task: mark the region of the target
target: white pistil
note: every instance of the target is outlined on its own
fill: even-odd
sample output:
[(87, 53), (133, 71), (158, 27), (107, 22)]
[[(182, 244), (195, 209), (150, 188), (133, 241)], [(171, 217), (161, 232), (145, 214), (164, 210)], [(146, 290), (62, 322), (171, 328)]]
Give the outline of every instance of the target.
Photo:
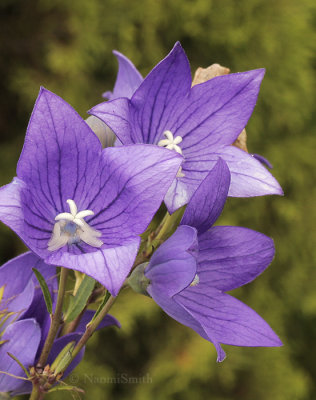
[(71, 213), (64, 212), (59, 214), (55, 217), (55, 221), (57, 221), (54, 226), (51, 239), (48, 243), (48, 250), (53, 251), (57, 250), (68, 244), (75, 244), (82, 241), (93, 247), (100, 247), (104, 244), (99, 238), (102, 234), (98, 231), (90, 227), (84, 219), (85, 217), (94, 215), (94, 212), (90, 210), (85, 210), (78, 212), (77, 206), (73, 200), (69, 199), (67, 201)]
[(158, 146), (165, 147), (168, 149), (173, 150), (182, 155), (182, 150), (178, 144), (182, 142), (182, 137), (180, 136), (176, 136), (174, 139), (172, 132), (168, 130), (167, 130), (163, 132), (163, 133), (166, 138), (167, 139), (163, 139), (158, 142)]
[[(182, 150), (178, 144), (180, 144), (183, 140), (181, 136), (176, 136), (174, 139), (173, 133), (169, 130), (167, 130), (163, 132), (163, 133), (166, 138), (167, 139), (163, 139), (158, 142), (158, 146), (163, 147), (165, 147), (170, 150), (173, 150), (182, 155)], [(182, 167), (180, 167), (176, 176), (176, 177), (180, 178), (185, 176), (182, 171)]]
[(199, 278), (198, 274), (196, 274), (193, 280), (190, 285), (191, 286), (193, 287), (199, 284), (200, 281)]

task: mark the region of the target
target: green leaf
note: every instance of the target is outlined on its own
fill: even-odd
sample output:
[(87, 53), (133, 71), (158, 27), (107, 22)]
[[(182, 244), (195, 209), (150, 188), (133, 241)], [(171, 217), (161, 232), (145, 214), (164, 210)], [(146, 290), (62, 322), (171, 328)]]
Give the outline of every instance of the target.
[(68, 385), (64, 386), (58, 385), (49, 390), (48, 393), (50, 393), (58, 391), (73, 391), (81, 393), (85, 393), (83, 389), (73, 386)]
[(52, 314), (52, 302), (51, 295), (45, 280), (41, 273), (35, 268), (32, 268), (33, 271), (40, 285), (43, 294), (47, 309), (49, 314)]
[(56, 375), (58, 375), (65, 367), (68, 364), (72, 357), (72, 352), (76, 344), (76, 341), (72, 341), (65, 346), (56, 358), (51, 366), (51, 371)]
[(99, 314), (107, 302), (111, 295), (110, 292), (107, 291), (103, 299), (94, 315), (92, 319), (89, 323), (88, 325), (92, 323), (96, 318)]
[(82, 312), (85, 307), (90, 296), (94, 288), (95, 284), (95, 280), (89, 276), (85, 276), (81, 283), (79, 288), (76, 294), (73, 298), (71, 302), (65, 318), (65, 322), (68, 323), (72, 321)]

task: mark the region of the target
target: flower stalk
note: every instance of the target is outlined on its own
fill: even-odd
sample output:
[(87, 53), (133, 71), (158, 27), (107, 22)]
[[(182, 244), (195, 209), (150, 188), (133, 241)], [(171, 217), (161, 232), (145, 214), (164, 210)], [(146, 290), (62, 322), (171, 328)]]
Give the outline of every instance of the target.
[(76, 345), (71, 353), (71, 357), (69, 357), (68, 362), (64, 365), (63, 369), (58, 372), (64, 372), (71, 363), (79, 353), (96, 330), (113, 305), (116, 300), (117, 297), (111, 296), (110, 296), (108, 300), (95, 318), (92, 319), (89, 324), (87, 324), (85, 333), (84, 334)]
[(39, 368), (43, 368), (45, 365), (49, 354), (56, 336), (60, 327), (62, 320), (62, 309), (65, 291), (68, 272), (68, 269), (64, 268), (61, 268), (59, 287), (57, 301), (55, 311), (51, 316), (51, 324), (44, 346), (39, 360), (37, 366)]

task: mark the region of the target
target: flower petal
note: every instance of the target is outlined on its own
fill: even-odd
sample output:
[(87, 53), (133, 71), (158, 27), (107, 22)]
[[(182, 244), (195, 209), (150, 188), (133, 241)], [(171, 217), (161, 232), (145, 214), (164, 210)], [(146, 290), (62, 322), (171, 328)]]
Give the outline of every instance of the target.
[(225, 162), (221, 159), (219, 159), (213, 168), (202, 182), (193, 195), (187, 206), (181, 222), (181, 224), (192, 226), (196, 228), (199, 234), (203, 233), (211, 227), (220, 215), (224, 206), (227, 196), (230, 183), (230, 172)]
[[(28, 252), (12, 259), (3, 265), (0, 269), (0, 284), (1, 286), (5, 285), (4, 295), (2, 301), (11, 301), (24, 291), (31, 279), (33, 274), (32, 267), (34, 267), (38, 260), (39, 260), (37, 256), (30, 252)], [(26, 307), (25, 303), (21, 309)]]
[(218, 155), (224, 159), (230, 169), (231, 175), (231, 185), (229, 191), (229, 196), (236, 197), (247, 197), (274, 194), (283, 195), (282, 189), (277, 181), (263, 165), (249, 154), (233, 146), (228, 146), (218, 150)]
[(103, 121), (106, 125), (110, 127), (111, 129), (124, 145), (134, 143), (131, 132), (132, 132), (132, 127), (130, 123), (130, 101), (126, 98), (119, 98), (114, 100), (106, 102), (101, 103), (97, 105), (87, 112)]
[(211, 147), (202, 153), (198, 153), (187, 158), (183, 165), (183, 170), (187, 180), (198, 180), (204, 177), (208, 170), (212, 169), (217, 159), (221, 157), (227, 164), (231, 174), (231, 183), (228, 195), (234, 197), (248, 197), (272, 194), (283, 194), (281, 187), (274, 177), (262, 165), (262, 164), (249, 154), (233, 146), (223, 146), (217, 148)]
[[(0, 371), (4, 371), (17, 376), (26, 377), (20, 366), (6, 353), (9, 352), (19, 359), (20, 362), (26, 367), (34, 363), (35, 355), (39, 344), (41, 333), (39, 326), (34, 319), (26, 319), (14, 323), (8, 326), (1, 339), (9, 341), (0, 346)], [(23, 384), (23, 381), (0, 373), (0, 392), (7, 392), (16, 389)]]
[(195, 181), (193, 185), (187, 185), (182, 178), (175, 178), (168, 190), (164, 199), (165, 204), (170, 214), (174, 213), (176, 210), (188, 203), (190, 199), (197, 187), (199, 183)]
[(151, 281), (151, 285), (162, 292), (167, 297), (171, 297), (189, 285), (193, 280), (196, 273), (197, 236), (196, 230), (192, 227), (183, 225), (178, 228), (175, 233), (156, 250), (151, 258), (150, 262), (145, 271), (145, 276)]
[(190, 287), (175, 296), (174, 300), (188, 311), (201, 325), (207, 334), (215, 338), (219, 343), (241, 346), (265, 346), (272, 347), (282, 345), (281, 341), (266, 322), (255, 312), (247, 306), (236, 299), (215, 289), (211, 288), (208, 284), (201, 283), (194, 287)]
[(109, 92), (104, 93), (103, 96), (111, 100), (121, 97), (131, 98), (135, 91), (141, 83), (143, 79), (141, 75), (132, 62), (125, 56), (121, 53), (114, 50), (113, 53), (116, 57), (118, 61), (119, 67), (117, 76), (114, 88), (113, 93)]
[(80, 211), (82, 208), (81, 193), (88, 191), (93, 184), (93, 180), (99, 168), (99, 161), (102, 149), (99, 140), (89, 127), (70, 105), (54, 93), (42, 88), (37, 99), (28, 127), (24, 144), (17, 168), (17, 176), (27, 184), (29, 195), (22, 196), (23, 207), (28, 223), (32, 222), (42, 226), (43, 230), (52, 228), (56, 215), (65, 211), (68, 199), (74, 200)]
[(129, 110), (127, 103), (120, 100), (115, 103), (103, 103), (93, 108), (90, 112), (104, 121), (117, 135), (123, 144), (134, 143), (148, 143), (157, 144), (160, 139), (163, 139), (163, 132), (169, 129), (168, 126), (174, 118), (174, 111), (178, 105), (189, 92), (191, 85), (191, 76), (189, 63), (180, 43), (176, 43), (172, 50), (148, 75), (141, 84), (134, 94), (131, 100)]
[(164, 295), (164, 293), (161, 293), (160, 288), (150, 285), (148, 288), (148, 292), (154, 300), (169, 316), (177, 321), (182, 324), (192, 329), (196, 332), (203, 338), (213, 343), (217, 351), (217, 361), (222, 362), (225, 358), (225, 353), (222, 349), (220, 345), (212, 336), (208, 335), (197, 319), (196, 319), (183, 307), (176, 302), (173, 298), (169, 298)]
[(136, 237), (134, 240), (128, 243), (123, 246), (119, 246), (106, 249), (102, 249), (89, 253), (73, 254), (61, 251), (54, 252), (44, 261), (56, 265), (61, 265), (65, 267), (77, 270), (91, 276), (102, 284), (115, 296), (117, 295), (124, 281), (131, 269), (135, 259), (138, 249), (140, 238)]
[(98, 190), (90, 191), (87, 197), (86, 209), (92, 209), (96, 214), (86, 219), (89, 225), (102, 233), (101, 239), (105, 246), (118, 246), (144, 232), (160, 205), (181, 164), (182, 157), (174, 152), (169, 150), (150, 145), (133, 145), (114, 148), (108, 148), (103, 150), (103, 162), (98, 181), (107, 183), (96, 187)]
[(254, 109), (259, 91), (260, 85), (264, 75), (264, 69), (258, 69), (244, 72), (220, 76), (203, 83), (194, 86), (191, 91), (190, 96), (183, 101), (181, 113), (175, 120), (174, 125), (169, 128), (175, 135), (179, 135), (183, 138), (182, 149), (184, 154), (187, 152), (198, 152), (210, 146), (230, 145), (234, 142), (247, 123), (248, 120)]
[(228, 291), (239, 287), (251, 281), (264, 271), (272, 261), (274, 254), (274, 245), (272, 239), (260, 233), (246, 228), (225, 226), (218, 226), (212, 228), (207, 232), (199, 236), (198, 273), (200, 277), (200, 281), (213, 287), (224, 291)]
[(11, 228), (17, 234), (22, 237), (24, 229), (24, 218), (22, 209), (21, 196), (21, 192), (25, 185), (20, 179), (14, 178), (12, 182), (0, 188), (0, 217), (1, 221)]

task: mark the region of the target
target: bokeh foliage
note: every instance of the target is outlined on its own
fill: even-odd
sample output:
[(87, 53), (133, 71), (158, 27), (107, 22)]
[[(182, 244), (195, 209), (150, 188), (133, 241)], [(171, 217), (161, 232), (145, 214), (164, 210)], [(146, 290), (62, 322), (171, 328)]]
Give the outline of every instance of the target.
[[(213, 400), (311, 400), (316, 398), (315, 339), (316, 335), (315, 210), (315, 96), (315, 2), (310, 0), (144, 0), (137, 2), (122, 0), (1, 0), (0, 5), (0, 111), (0, 185), (9, 182), (15, 173), (15, 166), (22, 146), (28, 119), (41, 84), (66, 99), (85, 117), (85, 111), (102, 100), (101, 93), (113, 87), (117, 65), (110, 51), (117, 49), (130, 57), (144, 75), (169, 52), (175, 41), (180, 40), (188, 55), (193, 70), (217, 62), (230, 68), (234, 72), (263, 67), (267, 69), (257, 105), (247, 128), (249, 149), (268, 158), (274, 166), (273, 172), (285, 190), (285, 198), (271, 197), (251, 199), (230, 199), (218, 224), (240, 225), (260, 231), (274, 238), (277, 251), (273, 265), (256, 281), (234, 292), (237, 296), (259, 312), (279, 334), (285, 347), (274, 349), (256, 349), (225, 347), (229, 357), (220, 365), (215, 362), (215, 352), (210, 344), (166, 316), (150, 299), (125, 291), (112, 312), (123, 322), (121, 331), (110, 329), (95, 336), (87, 350), (85, 360), (69, 379), (87, 391), (87, 398), (104, 399), (192, 399), (209, 398)], [(1, 263), (22, 252), (25, 248), (10, 230), (0, 225)], [(50, 399), (69, 399), (71, 394), (51, 394)], [(132, 377), (139, 383), (126, 383)]]

